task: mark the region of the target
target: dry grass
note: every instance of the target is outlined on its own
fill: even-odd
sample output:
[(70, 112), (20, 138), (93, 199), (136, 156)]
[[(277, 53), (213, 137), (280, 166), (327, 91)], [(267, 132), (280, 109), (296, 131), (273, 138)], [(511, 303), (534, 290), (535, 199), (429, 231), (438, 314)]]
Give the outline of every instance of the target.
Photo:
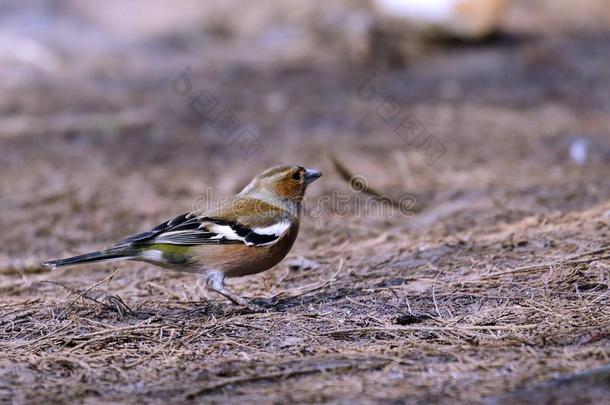
[[(457, 398), (473, 402), (518, 387), (540, 383), (557, 376), (586, 370), (608, 362), (609, 293), (608, 246), (550, 260), (538, 258), (520, 266), (506, 266), (506, 256), (497, 252), (503, 238), (481, 237), (467, 243), (431, 245), (423, 250), (377, 256), (357, 255), (357, 247), (345, 248), (342, 255), (353, 259), (331, 259), (314, 269), (279, 269), (264, 276), (263, 282), (240, 281), (237, 286), (251, 295), (276, 297), (263, 302), (270, 308), (261, 314), (233, 307), (215, 297), (210, 301), (189, 300), (177, 285), (191, 282), (192, 275), (176, 278), (152, 269), (137, 274), (126, 265), (82, 291), (83, 271), (71, 271), (69, 275), (27, 275), (28, 281), (4, 286), (4, 295), (31, 298), (2, 300), (1, 334), (3, 395), (27, 402), (42, 398), (119, 400), (138, 397), (150, 402), (179, 402), (203, 398), (216, 399), (280, 400), (309, 401), (394, 398), (435, 400)], [(571, 224), (587, 227), (587, 219), (599, 216), (599, 210), (572, 219)], [(33, 292), (44, 290), (64, 298), (46, 299)], [(48, 278), (64, 281), (50, 284), (40, 281)], [(529, 238), (548, 234), (543, 230)]]

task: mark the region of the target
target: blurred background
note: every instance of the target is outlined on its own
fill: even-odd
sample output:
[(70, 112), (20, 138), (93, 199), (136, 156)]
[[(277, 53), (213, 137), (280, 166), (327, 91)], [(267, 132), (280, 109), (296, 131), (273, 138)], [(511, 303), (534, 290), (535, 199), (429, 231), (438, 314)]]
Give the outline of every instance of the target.
[[(56, 0), (0, 3), (0, 143), (2, 226), (13, 231), (3, 242), (3, 256), (56, 256), (83, 244), (95, 246), (156, 223), (165, 216), (190, 209), (194, 198), (212, 187), (221, 195), (236, 192), (254, 173), (279, 162), (295, 162), (333, 172), (329, 153), (354, 173), (364, 175), (371, 186), (395, 198), (409, 192), (431, 211), (393, 226), (419, 229), (458, 212), (470, 218), (455, 219), (441, 228), (459, 229), (491, 216), (587, 208), (607, 198), (610, 155), (609, 41), (610, 9), (606, 1), (439, 0), (434, 2), (379, 0), (327, 1), (323, 5), (305, 1), (104, 1)], [(312, 189), (313, 197), (336, 190), (351, 191), (341, 177), (331, 174)], [(497, 203), (512, 208), (497, 215)]]
[[(46, 275), (36, 264), (41, 260), (96, 250), (219, 197), (239, 191), (255, 173), (277, 163), (293, 163), (322, 170), (326, 175), (308, 190), (310, 203), (339, 193), (353, 199), (371, 194), (399, 201), (406, 196), (417, 202), (412, 215), (373, 215), (329, 204), (305, 218), (299, 239), (289, 258), (297, 264), (280, 264), (278, 270), (233, 283), (238, 291), (260, 298), (329, 278), (341, 260), (343, 287), (362, 285), (361, 290), (399, 285), (411, 296), (413, 309), (436, 315), (429, 294), (442, 263), (447, 267), (443, 277), (456, 277), (457, 283), (474, 273), (526, 266), (529, 260), (562, 259), (608, 242), (610, 211), (610, 5), (607, 0), (331, 0), (324, 1), (164, 0), (33, 0), (0, 2), (0, 229), (0, 288), (7, 302), (24, 308), (33, 302), (63, 311), (67, 292), (56, 285), (37, 282), (50, 278), (82, 287), (109, 275), (109, 266), (95, 265)], [(423, 380), (420, 397), (452, 387), (446, 379), (457, 378), (461, 399), (500, 393), (530, 381), (545, 381), (557, 372), (570, 373), (603, 363), (602, 348), (557, 360), (568, 342), (594, 346), (576, 327), (567, 326), (554, 352), (524, 353), (521, 339), (496, 351), (518, 378), (501, 380), (491, 361), (481, 368), (472, 362), (469, 373), (404, 371)], [(186, 308), (206, 297), (223, 306), (192, 277), (130, 262), (110, 290), (133, 306)], [(608, 266), (600, 264), (571, 272), (555, 284), (536, 278), (494, 285), (498, 297), (512, 288), (562, 309), (574, 305), (574, 325), (601, 304), (607, 305)], [(439, 295), (440, 305), (455, 305), (447, 318), (462, 317), (479, 304), (455, 303), (450, 295)], [(574, 285), (587, 286), (594, 302), (573, 304)], [(539, 323), (547, 309), (508, 316), (528, 324)], [(346, 325), (353, 321), (352, 314), (369, 306), (342, 301)], [(548, 342), (558, 333), (555, 326), (525, 339)], [(394, 306), (398, 297), (379, 293), (375, 298)], [(496, 306), (489, 311), (504, 311), (505, 302), (488, 298)], [(264, 335), (262, 347), (274, 347), (273, 336)], [(490, 286), (468, 292), (473, 301)], [(600, 312), (592, 326), (605, 323)], [(407, 389), (398, 379), (393, 389)], [(351, 184), (356, 177), (365, 187)]]

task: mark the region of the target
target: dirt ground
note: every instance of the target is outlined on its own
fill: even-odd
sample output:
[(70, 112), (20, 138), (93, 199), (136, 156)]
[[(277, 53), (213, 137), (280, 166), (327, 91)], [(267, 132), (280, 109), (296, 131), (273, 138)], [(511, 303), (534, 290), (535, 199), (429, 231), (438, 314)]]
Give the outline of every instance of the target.
[[(455, 42), (430, 45), (392, 68), (363, 59), (342, 41), (323, 40), (328, 32), (289, 35), (292, 25), (259, 35), (231, 33), (225, 24), (128, 40), (111, 36), (82, 9), (68, 2), (41, 3), (31, 8), (2, 4), (4, 30), (1, 37), (26, 53), (16, 55), (0, 47), (2, 77), (0, 105), (0, 377), (0, 403), (322, 403), (609, 403), (610, 344), (610, 33), (596, 27), (580, 30), (536, 25), (527, 2), (517, 2), (501, 35), (476, 46)], [(264, 313), (242, 309), (205, 290), (200, 277), (129, 262), (80, 266), (47, 274), (38, 262), (99, 249), (243, 187), (253, 174), (277, 163), (296, 163), (323, 170), (325, 176), (309, 188), (300, 237), (286, 260), (263, 274), (229, 281), (230, 288), (266, 307)], [(237, 140), (211, 118), (212, 113), (229, 116), (249, 138)], [(416, 201), (412, 213), (382, 205), (361, 186), (396, 201)], [(192, 99), (202, 94), (216, 106), (204, 117), (193, 106)], [(396, 111), (417, 121), (407, 132), (397, 131)], [(353, 174), (351, 183), (342, 177), (332, 158)], [(285, 34), (293, 39), (278, 46)]]

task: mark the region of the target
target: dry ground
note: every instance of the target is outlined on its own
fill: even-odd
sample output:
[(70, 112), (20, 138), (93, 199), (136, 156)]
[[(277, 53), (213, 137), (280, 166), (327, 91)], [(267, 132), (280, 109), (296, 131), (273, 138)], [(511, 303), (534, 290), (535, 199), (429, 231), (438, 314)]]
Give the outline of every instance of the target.
[[(363, 64), (350, 63), (330, 44), (305, 61), (284, 60), (264, 47), (254, 56), (249, 41), (227, 38), (223, 30), (195, 37), (183, 34), (111, 49), (94, 41), (93, 49), (62, 49), (59, 68), (10, 70), (0, 105), (0, 403), (54, 402), (63, 403), (303, 402), (492, 403), (601, 403), (609, 398), (608, 370), (589, 372), (610, 363), (610, 175), (610, 35), (595, 31), (576, 35), (515, 35), (477, 46), (453, 44), (431, 50), (402, 68), (377, 70), (372, 82), (379, 97), (369, 101), (358, 94), (359, 84), (373, 72)], [(205, 291), (197, 275), (179, 274), (137, 263), (89, 265), (46, 274), (37, 264), (41, 260), (102, 248), (210, 200), (239, 190), (253, 173), (278, 162), (296, 162), (321, 169), (327, 174), (310, 188), (302, 232), (288, 259), (267, 273), (229, 282), (236, 291), (267, 306), (266, 313), (251, 313)], [(245, 160), (240, 146), (222, 137), (189, 107), (188, 99), (172, 92), (172, 82), (188, 65), (193, 92), (208, 90), (261, 140), (261, 147)], [(376, 112), (380, 102), (390, 95), (441, 142), (446, 151), (436, 162), (427, 162), (421, 148), (407, 145)], [(329, 153), (379, 191), (394, 199), (414, 195), (422, 209), (412, 216), (366, 209), (372, 198), (353, 191), (332, 166)], [(580, 166), (569, 158), (570, 144), (580, 137), (590, 144), (587, 162)]]

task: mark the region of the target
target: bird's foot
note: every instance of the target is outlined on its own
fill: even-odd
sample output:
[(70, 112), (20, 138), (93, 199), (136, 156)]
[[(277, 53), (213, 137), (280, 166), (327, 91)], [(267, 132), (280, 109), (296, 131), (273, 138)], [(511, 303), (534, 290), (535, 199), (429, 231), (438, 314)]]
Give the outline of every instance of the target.
[(254, 312), (265, 312), (265, 308), (257, 303), (256, 300), (250, 301), (247, 300), (242, 297), (236, 296), (232, 296), (230, 299), (233, 303), (237, 305), (248, 309), (249, 311)]
[(252, 302), (247, 302), (244, 306), (249, 310), (253, 312), (266, 312), (266, 308), (263, 307)]
[(276, 303), (273, 299), (259, 298), (255, 298), (250, 301), (250, 304), (256, 305), (260, 308), (265, 309), (272, 309), (276, 307)]

